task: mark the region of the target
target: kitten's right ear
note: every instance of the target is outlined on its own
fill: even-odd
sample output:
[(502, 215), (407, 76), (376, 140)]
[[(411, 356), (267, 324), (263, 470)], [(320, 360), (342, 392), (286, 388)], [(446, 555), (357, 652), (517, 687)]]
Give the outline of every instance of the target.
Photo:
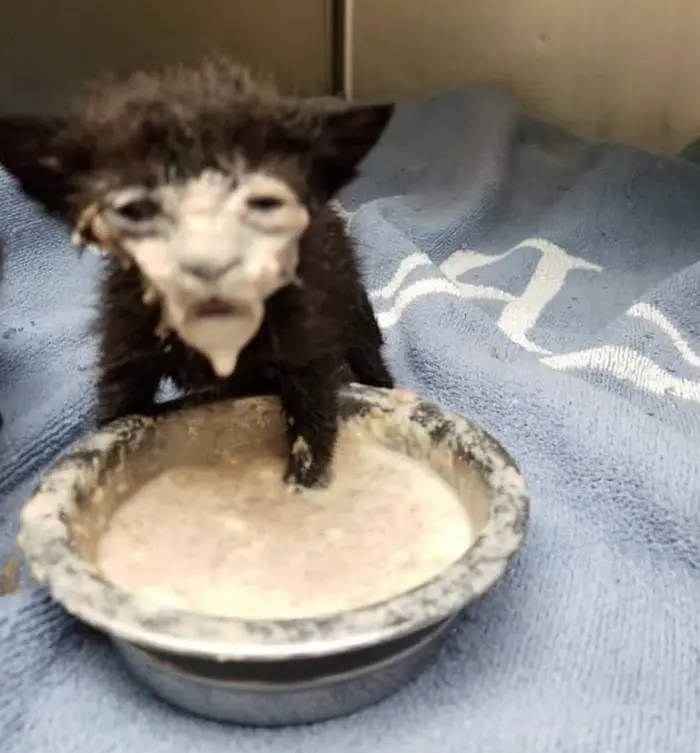
[(77, 154), (62, 143), (60, 137), (66, 130), (69, 120), (59, 117), (47, 117), (36, 115), (12, 115), (0, 117), (0, 164), (17, 180), (25, 194), (42, 205), (50, 212), (65, 216), (68, 210), (67, 200), (70, 180), (76, 169)]
[(355, 176), (359, 165), (374, 147), (386, 128), (394, 112), (394, 103), (386, 102), (377, 104), (355, 105), (334, 105), (317, 115), (320, 123), (320, 137), (316, 155), (317, 172), (320, 182), (328, 196), (332, 196), (351, 181)]

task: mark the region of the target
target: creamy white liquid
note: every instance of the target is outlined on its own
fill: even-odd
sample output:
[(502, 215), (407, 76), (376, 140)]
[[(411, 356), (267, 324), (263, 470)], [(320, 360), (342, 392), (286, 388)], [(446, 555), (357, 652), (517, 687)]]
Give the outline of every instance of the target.
[(294, 493), (282, 483), (283, 460), (262, 443), (241, 448), (214, 466), (190, 466), (167, 471), (144, 486), (116, 512), (98, 547), (98, 565), (107, 579), (128, 590), (141, 592), (166, 605), (208, 614), (253, 619), (298, 618), (343, 611), (373, 604), (422, 584), (459, 558), (473, 543), (474, 535), (468, 518), (452, 489), (435, 473), (407, 457), (346, 431), (339, 441), (331, 485), (325, 490)]

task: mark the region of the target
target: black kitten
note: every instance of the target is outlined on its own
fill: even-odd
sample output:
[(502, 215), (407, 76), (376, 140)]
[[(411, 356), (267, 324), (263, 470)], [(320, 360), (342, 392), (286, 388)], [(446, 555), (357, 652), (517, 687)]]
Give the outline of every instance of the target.
[(286, 479), (307, 487), (327, 483), (337, 434), (337, 389), (351, 376), (369, 385), (391, 387), (394, 383), (381, 355), (382, 337), (358, 271), (354, 248), (328, 201), (355, 176), (359, 164), (381, 136), (394, 108), (391, 104), (326, 108), (281, 96), (269, 85), (256, 82), (238, 65), (219, 61), (152, 75), (140, 74), (96, 92), (76, 114), (56, 121), (29, 117), (0, 119), (0, 160), (17, 178), (27, 194), (75, 226), (77, 241), (96, 244), (108, 252), (108, 271), (102, 283), (98, 322), (99, 344), (98, 421), (102, 423), (127, 413), (153, 413), (156, 393), (165, 376), (186, 392), (208, 392), (217, 396), (270, 393), (280, 395), (290, 448)]

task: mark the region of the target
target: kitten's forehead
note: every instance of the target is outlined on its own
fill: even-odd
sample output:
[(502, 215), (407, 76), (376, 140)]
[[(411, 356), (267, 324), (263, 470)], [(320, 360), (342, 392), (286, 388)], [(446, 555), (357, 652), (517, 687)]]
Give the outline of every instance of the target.
[(204, 214), (213, 212), (236, 191), (241, 177), (237, 171), (233, 174), (226, 174), (213, 170), (206, 170), (200, 175), (185, 181), (164, 185), (164, 190), (170, 194), (188, 211), (194, 214)]
[(159, 136), (137, 132), (127, 139), (123, 134), (111, 140), (97, 138), (98, 147), (93, 155), (92, 169), (81, 177), (89, 193), (97, 193), (118, 188), (139, 185), (152, 188), (163, 185), (182, 186), (196, 182), (211, 193), (215, 192), (217, 186), (224, 191), (227, 184), (238, 183), (256, 174), (272, 176), (285, 183), (301, 196), (306, 192), (309, 168), (308, 150), (301, 147), (285, 149), (285, 139), (271, 137), (262, 132), (247, 137), (245, 133), (227, 132), (223, 127), (219, 135), (205, 128), (190, 140), (179, 132), (176, 124), (163, 124), (164, 130), (173, 129)]

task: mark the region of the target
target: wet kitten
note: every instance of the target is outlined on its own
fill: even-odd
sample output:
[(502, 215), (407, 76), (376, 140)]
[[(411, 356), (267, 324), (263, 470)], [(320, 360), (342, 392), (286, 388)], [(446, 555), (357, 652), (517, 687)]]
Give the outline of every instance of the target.
[(391, 388), (393, 381), (381, 355), (382, 337), (361, 280), (353, 246), (329, 200), (356, 175), (357, 167), (382, 134), (394, 110), (390, 104), (329, 108), (280, 96), (270, 85), (257, 82), (241, 66), (221, 60), (193, 67), (134, 76), (95, 92), (76, 113), (61, 119), (0, 118), (0, 160), (16, 177), (27, 194), (73, 225), (80, 243), (95, 243), (108, 252), (96, 325), (100, 341), (97, 413), (100, 424), (129, 413), (153, 413), (157, 390), (166, 376), (186, 392), (208, 391), (218, 396), (263, 393), (279, 394), (290, 448), (286, 480), (309, 487), (328, 483), (337, 432), (337, 389), (350, 375), (367, 384)]

